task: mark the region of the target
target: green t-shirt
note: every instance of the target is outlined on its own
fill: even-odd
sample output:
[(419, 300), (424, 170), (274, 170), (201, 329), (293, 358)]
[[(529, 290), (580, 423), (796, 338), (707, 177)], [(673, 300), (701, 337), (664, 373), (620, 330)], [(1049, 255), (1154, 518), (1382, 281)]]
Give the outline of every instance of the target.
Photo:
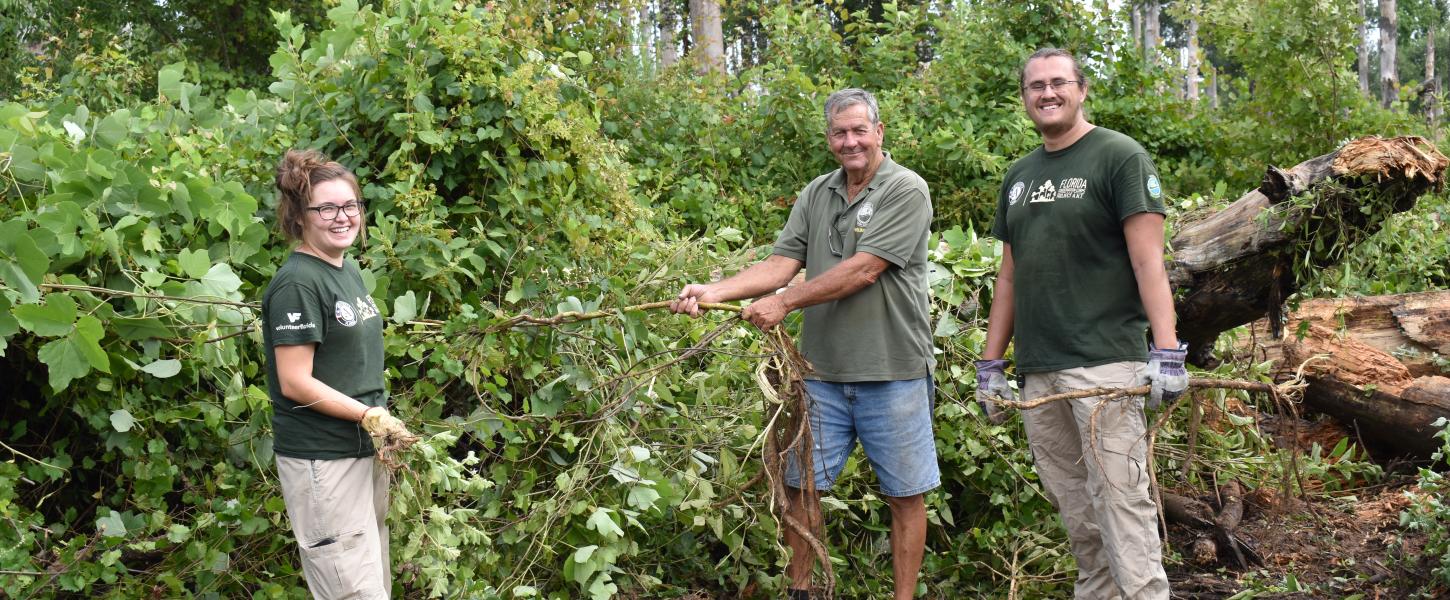
[(369, 456), (375, 451), (370, 438), (358, 423), (334, 418), (301, 406), (281, 393), (276, 366), (275, 346), (316, 344), (312, 373), (313, 377), (368, 406), (382, 406), (385, 402), (382, 321), (376, 305), (368, 293), (357, 265), (349, 259), (339, 268), (309, 254), (293, 252), (266, 288), (262, 302), (263, 334), (267, 355), (268, 388), (273, 408), (274, 451), (279, 455), (303, 459), (333, 459)]
[(1041, 147), (1014, 163), (1003, 180), (992, 236), (1010, 244), (1014, 261), (1015, 357), (1019, 373), (1042, 372), (1128, 361), (1144, 361), (1148, 357), (1145, 336), (1147, 320), (1130, 261), (1122, 221), (1141, 212), (1164, 213), (1160, 183), (1151, 160), (1139, 143), (1120, 133), (1097, 126), (1068, 148), (1050, 152)]
[(933, 212), (927, 185), (917, 174), (898, 165), (887, 156), (866, 188), (848, 205), (846, 201), (846, 176), (842, 168), (817, 178), (801, 192), (775, 245), (772, 253), (805, 262), (807, 280), (816, 277), (858, 252), (866, 252), (886, 260), (892, 265), (872, 284), (847, 297), (805, 308), (801, 352), (813, 367), (813, 379), (837, 382), (887, 381), (913, 379), (929, 375), (934, 363), (928, 308), (926, 245)]

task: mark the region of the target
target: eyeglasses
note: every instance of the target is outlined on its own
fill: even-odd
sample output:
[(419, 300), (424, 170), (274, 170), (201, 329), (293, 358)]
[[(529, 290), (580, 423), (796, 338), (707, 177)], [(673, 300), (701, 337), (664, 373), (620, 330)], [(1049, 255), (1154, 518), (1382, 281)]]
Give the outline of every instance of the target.
[(359, 201), (353, 201), (340, 206), (329, 203), (313, 207), (308, 207), (307, 210), (316, 212), (323, 220), (333, 220), (337, 217), (339, 210), (345, 215), (351, 217), (359, 216), (363, 206), (363, 202)]
[(1055, 91), (1062, 89), (1069, 85), (1081, 83), (1076, 80), (1067, 80), (1057, 79), (1049, 82), (1034, 82), (1025, 86), (1025, 89), (1030, 91), (1035, 94), (1039, 94), (1044, 92), (1050, 87)]
[[(844, 245), (844, 233), (841, 232), (838, 225), (845, 213), (852, 208), (848, 206), (837, 212), (830, 222), (828, 229), (828, 247), (832, 255), (836, 257), (842, 257)], [(840, 238), (839, 242), (837, 238)]]

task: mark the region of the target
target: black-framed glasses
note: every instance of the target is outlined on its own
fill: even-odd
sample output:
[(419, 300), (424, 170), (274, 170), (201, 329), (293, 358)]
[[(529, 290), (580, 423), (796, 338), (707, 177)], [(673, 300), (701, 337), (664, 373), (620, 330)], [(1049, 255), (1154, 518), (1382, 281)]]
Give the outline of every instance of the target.
[(363, 201), (352, 201), (340, 206), (330, 203), (305, 209), (315, 212), (324, 220), (334, 220), (337, 216), (339, 211), (349, 217), (355, 217), (359, 215), (363, 207)]
[(1055, 92), (1071, 85), (1080, 83), (1076, 80), (1070, 80), (1056, 79), (1049, 82), (1034, 82), (1025, 86), (1025, 88), (1035, 94), (1039, 94), (1045, 92), (1050, 86)]
[(837, 212), (830, 222), (828, 230), (828, 247), (832, 255), (836, 257), (842, 257), (844, 246), (844, 235), (839, 228), (839, 223), (842, 218), (851, 207), (849, 206)]

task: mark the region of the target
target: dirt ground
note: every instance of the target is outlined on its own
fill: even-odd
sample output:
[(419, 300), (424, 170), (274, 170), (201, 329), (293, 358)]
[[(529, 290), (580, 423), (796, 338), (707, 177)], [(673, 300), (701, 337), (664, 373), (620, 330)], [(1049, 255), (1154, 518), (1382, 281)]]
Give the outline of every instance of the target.
[[(1431, 580), (1428, 558), (1420, 556), (1424, 542), (1423, 535), (1400, 529), (1399, 516), (1408, 503), (1406, 492), (1415, 492), (1415, 464), (1371, 451), (1386, 473), (1379, 482), (1332, 495), (1316, 494), (1311, 501), (1283, 497), (1279, 489), (1263, 488), (1245, 491), (1244, 516), (1235, 531), (1263, 560), (1245, 567), (1236, 564), (1236, 557), (1220, 551), (1216, 556), (1194, 555), (1193, 542), (1212, 533), (1169, 522), (1170, 560), (1166, 562), (1173, 598), (1191, 599), (1248, 598), (1358, 598), (1364, 600), (1405, 598)], [(1291, 423), (1258, 414), (1260, 428), (1284, 448), (1294, 443), (1305, 453), (1315, 443), (1326, 448), (1354, 434), (1333, 420), (1322, 418)], [(1211, 494), (1185, 492), (1179, 493), (1201, 501), (1217, 512), (1220, 502)], [(1432, 598), (1450, 598), (1450, 589), (1440, 589)], [(1305, 481), (1305, 488), (1315, 489), (1317, 482)]]

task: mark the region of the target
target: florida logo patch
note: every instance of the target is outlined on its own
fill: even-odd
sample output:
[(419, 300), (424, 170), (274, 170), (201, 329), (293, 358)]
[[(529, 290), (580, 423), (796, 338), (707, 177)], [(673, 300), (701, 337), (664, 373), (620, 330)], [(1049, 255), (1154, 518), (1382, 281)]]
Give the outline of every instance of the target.
[(1150, 175), (1146, 182), (1146, 188), (1149, 194), (1152, 198), (1157, 199), (1161, 196), (1161, 186), (1158, 178), (1154, 175)]

